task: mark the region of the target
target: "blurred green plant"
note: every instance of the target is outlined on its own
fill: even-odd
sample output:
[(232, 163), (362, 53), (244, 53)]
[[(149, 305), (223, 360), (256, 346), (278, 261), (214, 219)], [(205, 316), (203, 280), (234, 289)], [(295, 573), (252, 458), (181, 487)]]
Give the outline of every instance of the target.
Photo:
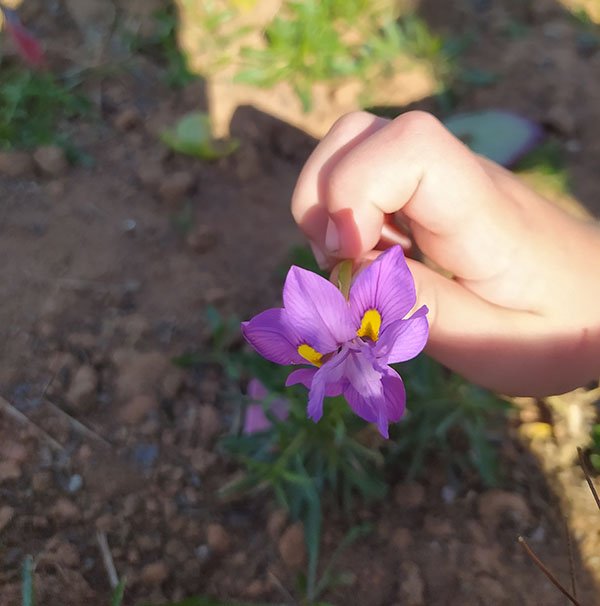
[(405, 382), (408, 406), (406, 414), (401, 423), (390, 427), (391, 434), (385, 462), (395, 469), (406, 469), (407, 479), (418, 478), (425, 470), (425, 465), (428, 455), (434, 455), (445, 467), (447, 477), (454, 477), (475, 470), (486, 486), (496, 486), (499, 481), (497, 449), (499, 441), (494, 430), (511, 407), (508, 403), (486, 390), (471, 384), (426, 356), (422, 355), (397, 367)]
[(354, 418), (343, 398), (330, 398), (320, 423), (316, 424), (306, 417), (306, 392), (298, 388), (284, 391), (289, 403), (289, 418), (279, 422), (265, 406), (265, 414), (273, 424), (268, 430), (248, 435), (241, 434), (229, 436), (222, 441), (222, 447), (245, 467), (245, 475), (222, 488), (221, 497), (271, 490), (280, 505), (288, 511), (292, 519), (301, 519), (304, 524), (309, 561), (306, 583), (306, 596), (312, 603), (317, 597), (317, 574), (323, 507), (340, 505), (346, 513), (352, 510), (357, 497), (369, 503), (381, 499), (388, 491), (383, 475), (383, 458), (380, 452), (361, 443), (361, 423)]
[(264, 32), (266, 48), (242, 48), (241, 59), (243, 67), (236, 77), (236, 81), (260, 87), (269, 88), (280, 82), (289, 82), (301, 101), (305, 112), (312, 109), (312, 88), (315, 83), (351, 77), (359, 77), (365, 81), (380, 76), (390, 76), (399, 58), (423, 59), (429, 61), (438, 78), (445, 78), (449, 71), (449, 61), (444, 52), (444, 44), (441, 38), (432, 34), (426, 23), (414, 15), (405, 15), (396, 21), (392, 4), (366, 0), (308, 0), (301, 2), (288, 0)]
[(22, 578), (21, 582), (22, 592), (22, 606), (35, 606), (35, 599), (33, 581), (33, 576), (34, 564), (32, 556), (28, 555), (24, 559), (22, 567)]
[(177, 36), (178, 18), (174, 7), (157, 10), (153, 15), (155, 26), (150, 36), (141, 37), (125, 33), (123, 37), (128, 44), (128, 51), (142, 53), (155, 59), (165, 67), (164, 79), (168, 86), (181, 89), (199, 77), (189, 70), (185, 54), (181, 52), (177, 42)]
[(126, 579), (122, 579), (114, 589), (111, 597), (110, 606), (122, 606), (124, 598), (125, 591), (126, 585)]
[(0, 149), (21, 148), (32, 148), (40, 145), (53, 143), (66, 144), (67, 138), (57, 130), (65, 120), (90, 114), (91, 106), (88, 100), (75, 91), (76, 83), (70, 83), (61, 79), (49, 72), (32, 71), (19, 67), (2, 65), (0, 72)]
[(238, 148), (239, 142), (235, 139), (222, 140), (213, 138), (210, 123), (210, 117), (205, 112), (194, 112), (186, 115), (177, 122), (174, 127), (168, 129), (161, 134), (161, 140), (168, 146), (176, 152), (197, 157), (204, 160), (213, 161), (231, 154)]
[(589, 460), (596, 472), (600, 472), (600, 423), (597, 423), (592, 426), (591, 433), (591, 444), (589, 448)]

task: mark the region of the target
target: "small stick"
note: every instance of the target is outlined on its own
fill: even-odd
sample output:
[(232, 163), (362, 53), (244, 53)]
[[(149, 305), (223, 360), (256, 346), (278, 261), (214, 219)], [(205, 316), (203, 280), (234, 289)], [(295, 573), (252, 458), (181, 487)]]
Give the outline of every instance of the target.
[(576, 606), (581, 606), (580, 602), (568, 592), (550, 571), (528, 545), (523, 537), (519, 535), (518, 540), (525, 552), (536, 565), (545, 575), (556, 588), (567, 597), (572, 604)]
[(46, 402), (50, 407), (66, 419), (76, 432), (101, 443), (105, 446), (110, 447), (112, 446), (110, 442), (94, 431), (76, 419), (59, 406), (46, 397), (44, 398)]
[(110, 587), (114, 590), (119, 586), (119, 580), (107, 539), (105, 532), (98, 532), (96, 536), (99, 546), (104, 564), (109, 580)]
[(598, 508), (600, 509), (600, 498), (592, 480), (584, 458), (582, 449), (579, 446), (577, 449), (580, 465), (583, 471), (586, 480), (594, 498)]
[(267, 572), (270, 578), (281, 592), (291, 604), (296, 604), (297, 602), (291, 594), (275, 574), (269, 569)]
[(64, 447), (57, 441), (40, 427), (29, 418), (1, 396), (0, 397), (0, 408), (9, 416), (20, 423), (32, 427), (38, 435), (48, 442), (48, 443), (55, 451), (64, 452)]
[(571, 581), (571, 588), (572, 594), (576, 599), (577, 595), (576, 579), (575, 572), (574, 561), (572, 544), (571, 535), (568, 524), (568, 521), (566, 517), (563, 518), (564, 524), (565, 532), (567, 543), (568, 554), (569, 560), (569, 569)]

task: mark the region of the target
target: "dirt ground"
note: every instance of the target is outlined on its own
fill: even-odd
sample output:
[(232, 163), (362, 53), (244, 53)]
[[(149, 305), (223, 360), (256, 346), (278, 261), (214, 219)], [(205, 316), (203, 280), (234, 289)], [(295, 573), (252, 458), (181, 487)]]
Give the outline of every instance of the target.
[[(308, 135), (251, 108), (239, 108), (230, 129), (242, 142), (238, 153), (212, 164), (168, 153), (156, 135), (183, 113), (204, 108), (203, 85), (197, 81), (177, 92), (165, 86), (160, 64), (140, 54), (125, 68), (91, 76), (85, 87), (98, 103), (99, 119), (67, 125), (73, 139), (94, 161), (93, 166), (56, 167), (45, 172), (26, 164), (19, 176), (8, 176), (0, 164), (0, 550), (0, 606), (20, 604), (20, 568), (27, 553), (35, 556), (37, 602), (46, 606), (106, 605), (111, 587), (97, 536), (106, 537), (118, 574), (128, 579), (125, 605), (166, 601), (199, 594), (289, 603), (302, 546), (296, 529), (266, 499), (220, 502), (214, 492), (239, 471), (215, 449), (216, 440), (231, 426), (231, 412), (216, 368), (185, 372), (171, 365), (172, 356), (206, 347), (205, 306), (245, 317), (277, 301), (281, 279), (292, 246), (303, 242), (289, 214), (289, 199), (298, 172), (315, 143)], [(382, 605), (563, 605), (566, 600), (532, 565), (514, 539), (523, 533), (547, 565), (568, 585), (569, 563), (562, 518), (566, 514), (582, 552), (575, 554), (580, 603), (597, 604), (594, 576), (599, 579), (600, 518), (578, 472), (553, 464), (551, 448), (541, 464), (519, 440), (512, 425), (502, 439), (501, 457), (508, 474), (504, 489), (485, 490), (476, 482), (449, 496), (446, 479), (432, 461), (425, 480), (407, 485), (400, 477), (388, 500), (347, 520), (331, 515), (324, 526), (324, 561), (354, 522), (371, 520), (376, 530), (341, 556), (339, 567), (353, 574), (352, 586), (333, 590), (325, 597), (334, 604)], [(556, 1), (464, 0), (448, 3), (424, 0), (419, 10), (437, 32), (476, 35), (461, 62), (499, 76), (490, 86), (473, 88), (459, 100), (458, 110), (493, 107), (512, 109), (542, 123), (562, 144), (575, 195), (595, 214), (600, 215), (600, 79), (600, 48), (582, 45), (577, 25)], [(80, 29), (71, 3), (24, 2), (23, 10), (29, 24), (49, 43), (50, 62), (62, 67), (89, 41), (89, 33)], [(420, 106), (434, 107), (428, 98)]]

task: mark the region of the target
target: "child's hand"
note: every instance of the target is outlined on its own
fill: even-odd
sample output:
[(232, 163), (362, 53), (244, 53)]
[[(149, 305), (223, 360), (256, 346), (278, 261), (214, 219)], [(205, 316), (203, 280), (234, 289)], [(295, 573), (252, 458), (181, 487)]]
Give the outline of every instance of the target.
[(562, 392), (600, 376), (600, 232), (595, 225), (574, 219), (536, 194), (508, 171), (471, 152), (429, 114), (410, 111), (391, 122), (366, 113), (349, 114), (338, 121), (310, 157), (299, 178), (292, 202), (293, 216), (310, 239), (319, 261), (330, 266), (341, 258), (372, 259), (375, 247), (391, 243), (396, 238), (388, 218), (397, 212), (410, 227), (414, 241), (427, 257), (453, 276), (452, 280), (416, 261), (408, 260), (418, 289), (418, 304), (429, 305), (431, 329), (428, 352), (446, 365), (474, 381), (504, 393), (538, 395)]

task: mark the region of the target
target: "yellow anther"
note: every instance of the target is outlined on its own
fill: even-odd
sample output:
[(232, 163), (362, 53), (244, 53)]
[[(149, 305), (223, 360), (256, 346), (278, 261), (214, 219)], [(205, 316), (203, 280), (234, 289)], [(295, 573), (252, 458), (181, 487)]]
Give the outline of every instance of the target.
[(297, 350), (299, 355), (315, 366), (320, 367), (323, 363), (322, 361), (323, 355), (317, 351), (313, 348), (306, 344), (301, 344)]
[(377, 341), (379, 337), (379, 333), (381, 325), (381, 314), (375, 309), (371, 309), (366, 311), (363, 316), (360, 328), (357, 332), (357, 336), (364, 338), (368, 338), (373, 341)]

